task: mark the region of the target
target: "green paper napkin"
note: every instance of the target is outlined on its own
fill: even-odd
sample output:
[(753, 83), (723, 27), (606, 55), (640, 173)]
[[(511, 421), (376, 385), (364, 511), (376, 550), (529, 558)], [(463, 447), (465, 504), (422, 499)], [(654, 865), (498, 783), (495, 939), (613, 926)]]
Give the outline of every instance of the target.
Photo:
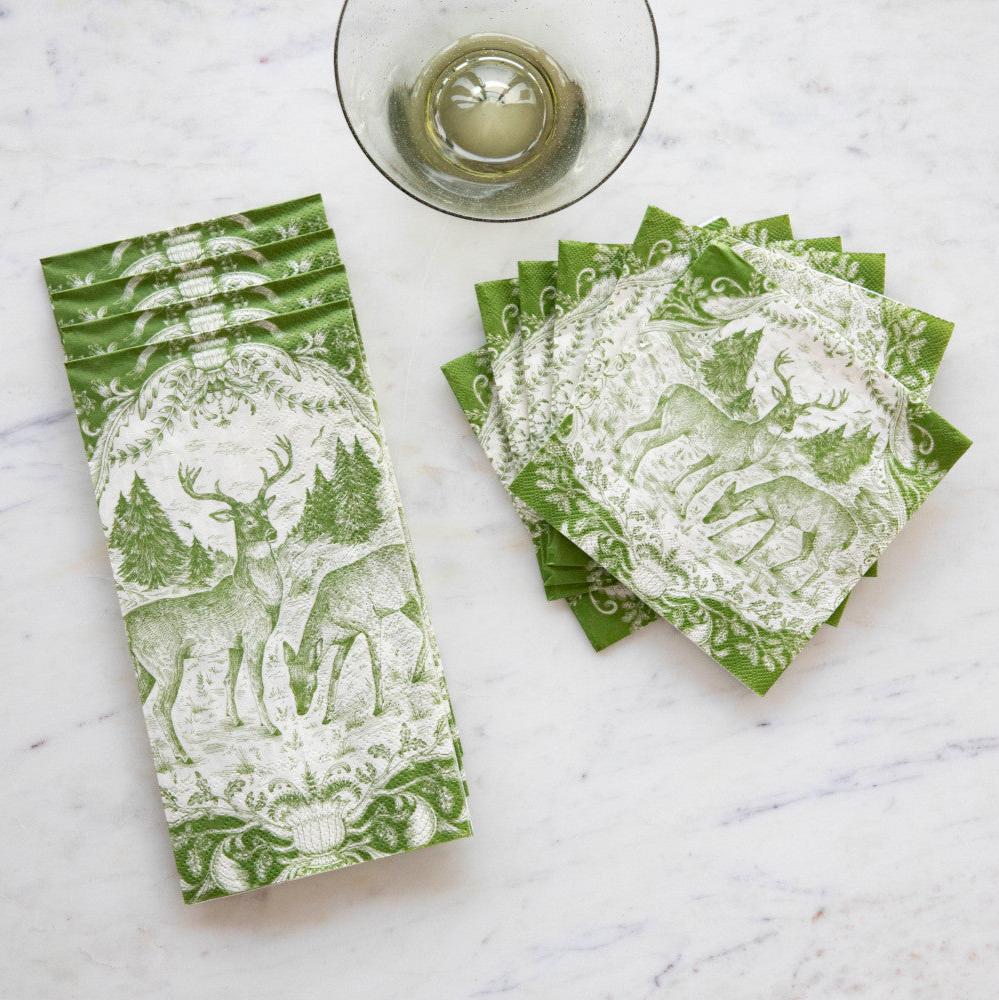
[[(66, 366), (107, 538), (185, 900), (200, 901), (470, 835), (465, 786), (453, 716), (350, 301), (287, 312), (287, 286), (274, 285), (276, 313), (256, 322), (197, 331), (68, 362)], [(77, 326), (61, 330), (68, 344), (85, 332)]]
[[(567, 566), (574, 575), (584, 568), (590, 581), (592, 593), (572, 598), (569, 603), (596, 648), (603, 648), (651, 620), (652, 614), (589, 560), (582, 559), (579, 549), (542, 523), (543, 538), (538, 548), (543, 575), (549, 584)], [(575, 301), (586, 297), (572, 292), (586, 281), (593, 282), (594, 262), (603, 261), (603, 279), (616, 272), (640, 272), (641, 266), (635, 258), (629, 260), (622, 247), (590, 244), (564, 243), (560, 249), (563, 275), (571, 274), (572, 287), (567, 288), (563, 277), (562, 305), (571, 310)], [(820, 253), (842, 248), (838, 236), (798, 242), (787, 246), (797, 253), (811, 255), (816, 265), (872, 287), (883, 285), (884, 255), (841, 255)], [(636, 243), (648, 251), (681, 244), (675, 232), (663, 232), (659, 223), (664, 214), (651, 209)], [(530, 266), (548, 266), (527, 264), (521, 267), (521, 327), (528, 323), (531, 300), (538, 301), (538, 294), (525, 296), (524, 290), (530, 283)], [(787, 235), (790, 231), (785, 218), (778, 218), (773, 227), (776, 235)], [(728, 227), (722, 218), (712, 224), (716, 231)], [(536, 285), (543, 288), (545, 281), (538, 281)], [(487, 381), (488, 372), (480, 376)], [(535, 310), (543, 315), (544, 308)]]
[[(521, 304), (519, 330), (526, 374), (525, 390), (527, 411), (533, 415), (532, 436), (543, 435), (550, 420), (555, 324), (599, 315), (616, 278), (615, 259), (620, 247), (577, 244), (585, 254), (591, 247), (592, 261), (604, 260), (604, 270), (575, 276), (571, 294), (564, 289), (558, 309), (551, 309), (551, 265), (547, 262), (523, 262), (518, 277), (524, 287), (538, 289)], [(586, 583), (579, 583), (575, 569), (568, 578), (562, 566), (548, 562), (554, 552), (558, 561), (577, 548), (514, 499), (519, 515), (531, 533), (548, 599), (568, 597), (570, 606), (595, 650), (603, 649), (654, 619), (655, 615), (592, 560), (584, 563)], [(477, 293), (491, 346), (485, 356), (474, 352), (444, 366), (443, 371), (500, 479), (507, 485), (531, 454), (531, 443), (515, 452), (506, 433), (489, 360), (496, 364), (507, 338), (507, 326), (498, 315), (509, 306), (512, 285), (502, 282), (486, 283), (488, 294)], [(767, 239), (770, 219), (732, 232)], [(791, 234), (787, 217), (780, 217), (772, 222), (774, 232), (781, 237)], [(713, 224), (715, 231), (727, 227), (723, 219)], [(652, 240), (655, 250), (662, 249), (662, 240)], [(591, 261), (584, 257), (581, 269), (589, 268)], [(639, 235), (650, 233), (647, 226)]]
[(222, 217), (206, 222), (117, 241), (88, 249), (44, 258), (41, 263), (47, 286), (50, 292), (102, 282), (115, 277), (131, 277), (143, 273), (185, 266), (238, 251), (245, 251), (307, 232), (324, 229), (328, 225), (320, 196), (314, 195), (247, 212)]
[[(834, 284), (833, 301), (852, 303), (854, 294), (842, 290), (842, 285), (813, 269), (883, 287), (884, 259), (881, 254), (839, 254), (822, 248), (839, 245), (836, 237), (802, 241), (770, 240), (771, 233), (785, 238), (791, 231), (786, 216), (749, 225), (740, 231), (750, 239), (741, 239), (739, 229), (728, 227), (722, 218), (709, 230), (689, 226), (659, 209), (650, 207), (623, 270), (628, 276), (597, 313), (574, 325), (571, 336), (582, 359), (557, 374), (556, 398), (552, 406), (553, 415), (565, 416), (572, 395), (582, 383), (584, 395), (598, 380), (605, 353), (629, 329), (636, 329), (648, 321), (649, 311), (671, 285), (671, 276), (677, 275), (689, 262), (689, 255), (713, 236), (752, 247), (762, 258), (775, 257), (775, 265), (791, 269), (787, 261), (794, 261), (810, 273), (818, 286)], [(598, 254), (606, 255), (597, 244), (570, 244), (572, 252), (564, 257), (567, 274), (560, 280), (571, 289), (581, 280), (572, 270), (577, 267), (585, 278), (591, 273)], [(602, 592), (604, 584), (597, 584), (597, 604), (589, 607), (584, 599), (582, 611), (588, 622), (600, 622), (619, 615), (637, 621), (642, 617), (624, 603), (619, 593), (610, 601)], [(613, 628), (613, 634), (627, 634), (632, 630), (621, 625)], [(837, 624), (844, 609), (838, 608), (831, 617), (831, 624)], [(601, 636), (595, 645), (605, 645), (607, 636)], [(841, 313), (849, 313), (849, 307), (841, 305)], [(595, 613), (596, 606), (610, 611)]]
[[(764, 694), (968, 446), (970, 442), (887, 373), (853, 349), (855, 340), (753, 268), (727, 246), (716, 242), (697, 258), (656, 314), (656, 329), (635, 329), (606, 354), (600, 387), (573, 401), (573, 411), (511, 486), (514, 492), (755, 692)], [(712, 365), (720, 344), (741, 337), (752, 360), (742, 379), (749, 397), (722, 393), (726, 373), (737, 381), (733, 365)], [(851, 448), (852, 473), (831, 475), (822, 441), (839, 434), (871, 443)]]
[[(481, 283), (475, 288), (487, 342), (486, 347), (445, 365), (442, 370), (484, 448), (485, 454), (506, 486), (512, 474), (512, 455), (508, 428), (495, 391), (492, 365), (499, 354), (503, 352), (514, 335), (513, 318), (519, 310), (519, 293), (516, 281), (502, 280)], [(529, 531), (536, 553), (546, 596), (551, 601), (583, 593), (589, 585), (585, 573), (566, 572), (561, 568), (550, 570), (547, 565), (548, 547), (555, 533), (522, 504), (514, 500), (516, 511)]]
[[(547, 423), (549, 416), (548, 371), (551, 361), (551, 334), (557, 310), (557, 261), (521, 261), (518, 266), (521, 316), (521, 340), (519, 346), (519, 363), (524, 376), (517, 389), (522, 397), (522, 406), (526, 414), (526, 437), (517, 451), (518, 456), (529, 449)], [(498, 392), (502, 395), (508, 391), (502, 380), (498, 385)]]
[(179, 302), (139, 312), (122, 313), (91, 322), (66, 326), (61, 330), (66, 360), (75, 360), (136, 346), (159, 343), (198, 334), (204, 335), (224, 328), (330, 303), (349, 301), (350, 295), (346, 272), (342, 266), (307, 272), (301, 275), (264, 284), (259, 284), (189, 302)]
[(520, 360), (520, 293), (517, 279), (501, 279), (476, 285), (476, 292), (486, 345), (490, 352), (492, 373), (491, 378), (495, 384), (499, 378), (506, 386), (508, 391), (495, 397), (500, 413), (503, 432), (511, 453), (517, 446), (515, 442), (526, 433), (526, 413), (517, 394), (517, 388), (523, 382), (523, 372)]
[(222, 294), (341, 264), (340, 257), (332, 230), (325, 228), (296, 237), (264, 245), (258, 249), (238, 251), (205, 261), (66, 289), (52, 293), (51, 300), (57, 324), (60, 328), (124, 313), (138, 312)]

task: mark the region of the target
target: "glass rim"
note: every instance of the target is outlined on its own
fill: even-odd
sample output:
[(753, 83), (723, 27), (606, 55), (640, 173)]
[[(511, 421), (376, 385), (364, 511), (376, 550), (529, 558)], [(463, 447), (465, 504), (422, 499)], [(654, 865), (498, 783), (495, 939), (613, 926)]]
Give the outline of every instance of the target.
[(409, 190), (388, 173), (377, 161), (362, 141), (351, 119), (344, 99), (339, 70), (339, 51), (344, 19), (352, 0), (344, 0), (338, 20), (334, 44), (334, 75), (338, 102), (351, 135), (366, 158), (385, 179), (401, 192), (424, 206), (452, 217), (470, 221), (502, 224), (524, 222), (542, 218), (556, 213), (574, 205), (586, 198), (608, 181), (628, 159), (640, 140), (651, 116), (658, 90), (661, 54), (657, 26), (649, 0), (642, 0), (649, 18), (654, 52), (654, 70), (653, 83), (646, 111), (631, 143), (611, 169), (598, 181), (582, 193), (565, 202), (547, 210), (527, 215), (503, 218), (474, 215), (443, 207)]

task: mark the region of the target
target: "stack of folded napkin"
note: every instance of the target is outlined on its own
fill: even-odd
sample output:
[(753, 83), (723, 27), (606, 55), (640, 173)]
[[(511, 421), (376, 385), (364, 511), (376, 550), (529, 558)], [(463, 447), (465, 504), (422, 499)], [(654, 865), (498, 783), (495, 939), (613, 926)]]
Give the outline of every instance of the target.
[(319, 195), (49, 258), (42, 261), (116, 582), (184, 898), (198, 902), (471, 835), (460, 745), (340, 254)]
[(517, 277), (477, 286), (486, 344), (442, 367), (446, 377), (533, 540), (547, 598), (566, 600), (595, 649), (603, 649), (661, 616), (754, 691), (764, 694), (823, 623), (838, 624), (849, 594), (861, 577), (875, 575), (877, 558), (971, 443), (925, 403), (952, 331), (952, 324), (884, 296), (884, 254), (845, 252), (838, 237), (796, 240), (786, 215), (735, 227), (720, 218), (698, 227), (651, 207), (632, 245), (560, 242), (557, 261), (522, 261)]

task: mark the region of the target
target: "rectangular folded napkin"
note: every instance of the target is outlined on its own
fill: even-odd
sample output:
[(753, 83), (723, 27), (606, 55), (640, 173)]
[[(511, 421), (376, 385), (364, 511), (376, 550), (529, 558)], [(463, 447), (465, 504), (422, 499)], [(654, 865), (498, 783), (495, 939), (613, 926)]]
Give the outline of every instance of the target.
[[(343, 269), (317, 197), (239, 216), (247, 233), (278, 239), (211, 262), (244, 256), (265, 270), (244, 286), (215, 282), (201, 296), (164, 296), (161, 302), (127, 299), (136, 309), (91, 322), (60, 324), (68, 375), (108, 545), (185, 902), (202, 901), (470, 835), (460, 744)], [(117, 263), (103, 263), (108, 248), (46, 260), (46, 274), (59, 283), (83, 267), (102, 275), (122, 260), (149, 261), (109, 243)], [(84, 286), (98, 303), (121, 302), (122, 282), (139, 281), (147, 291), (175, 289), (186, 271), (170, 268)], [(324, 268), (289, 276), (287, 264), (299, 255), (278, 227), (312, 226)], [(213, 239), (214, 223), (184, 229)], [(134, 242), (159, 253), (160, 236)]]
[(338, 265), (263, 284), (257, 284), (186, 302), (178, 302), (137, 312), (119, 313), (94, 321), (63, 326), (62, 336), (67, 362), (127, 348), (210, 333), (216, 330), (330, 303), (350, 301), (350, 293), (345, 269)]
[(259, 248), (239, 250), (206, 260), (180, 264), (157, 271), (148, 271), (134, 276), (113, 278), (96, 283), (83, 283), (51, 293), (51, 300), (57, 323), (60, 327), (92, 321), (123, 313), (139, 312), (235, 291), (316, 270), (333, 267), (341, 263), (334, 233), (327, 227), (298, 236), (263, 245)]
[(246, 251), (264, 245), (329, 227), (320, 195), (312, 195), (300, 199), (143, 236), (124, 239), (87, 249), (44, 258), (41, 262), (44, 276), (50, 293), (63, 289), (98, 283), (117, 277), (131, 277), (148, 272), (168, 270), (179, 265), (189, 265), (239, 251)]
[(971, 443), (878, 363), (878, 354), (866, 343), (864, 323), (835, 322), (736, 254), (726, 242), (714, 242), (677, 276), (673, 289), (647, 324), (630, 325), (621, 335), (603, 335), (557, 429), (511, 485), (512, 492), (595, 559), (652, 610), (676, 626), (754, 691), (765, 693)]

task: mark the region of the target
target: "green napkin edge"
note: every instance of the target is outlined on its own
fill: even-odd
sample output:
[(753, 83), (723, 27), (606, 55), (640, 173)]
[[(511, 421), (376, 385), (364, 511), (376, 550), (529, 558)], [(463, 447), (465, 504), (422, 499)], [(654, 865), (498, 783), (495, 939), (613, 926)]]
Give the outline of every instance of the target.
[(312, 305), (349, 302), (351, 298), (346, 269), (341, 264), (307, 271), (301, 274), (208, 297), (154, 309), (116, 314), (88, 322), (74, 324), (63, 329), (62, 341), (67, 361), (80, 359), (97, 353), (108, 354), (116, 350), (149, 345), (149, 338), (139, 338), (116, 349), (116, 341), (129, 338), (134, 332), (137, 322), (143, 317), (171, 317), (205, 305), (232, 304), (248, 298), (260, 297), (259, 304), (263, 307), (275, 301), (291, 303), (291, 308), (274, 311), (273, 315), (285, 315), (303, 309), (302, 297), (308, 296)]
[(517, 278), (506, 278), (477, 283), (475, 289), (486, 345), (493, 352), (500, 353), (510, 342), (515, 334), (520, 311), (520, 299)]
[[(40, 262), (48, 290), (52, 294), (64, 289), (57, 283), (73, 276), (73, 272), (92, 270), (95, 274), (108, 268), (106, 261), (113, 262), (118, 254), (131, 245), (164, 240), (174, 235), (215, 226), (224, 228), (225, 224), (237, 221), (239, 228), (233, 227), (232, 236), (266, 226), (276, 230), (277, 226), (301, 224), (308, 221), (317, 212), (325, 227), (328, 223), (321, 195), (317, 193), (243, 212), (237, 212), (173, 229), (119, 239), (80, 250), (42, 257)], [(250, 223), (252, 228), (248, 230), (245, 223)]]
[[(147, 283), (174, 281), (198, 268), (208, 266), (222, 270), (235, 269), (242, 263), (252, 266), (284, 266), (289, 268), (288, 273), (269, 278), (266, 283), (293, 275), (292, 262), (302, 249), (318, 249), (322, 256), (318, 266), (311, 266), (311, 270), (343, 264), (334, 231), (327, 227), (256, 247), (251, 250), (243, 250), (221, 255), (193, 265), (179, 265), (173, 268), (147, 272), (134, 276), (113, 278), (103, 282), (62, 289), (50, 294), (50, 301), (61, 338), (65, 329), (95, 321), (91, 319), (67, 321), (63, 319), (64, 309), (92, 306), (97, 310), (121, 302), (127, 302), (136, 296), (138, 288)], [(135, 312), (135, 308), (125, 308), (114, 314)]]
[(548, 319), (550, 306), (546, 305), (545, 296), (557, 275), (558, 263), (552, 260), (524, 260), (518, 262), (518, 278), (520, 289), (520, 314), (522, 323), (527, 322), (536, 323)]
[[(970, 439), (925, 405), (909, 398), (910, 413), (932, 436), (933, 450), (923, 455), (923, 460), (938, 465), (946, 474), (971, 445)], [(712, 243), (708, 251), (695, 262), (700, 276), (708, 283), (721, 276), (730, 277), (733, 270), (741, 274), (742, 284), (747, 285), (751, 276), (759, 275), (754, 268), (729, 247), (719, 243)], [(787, 669), (771, 671), (762, 666), (752, 664), (742, 653), (731, 653), (717, 661), (746, 686), (762, 697)], [(530, 506), (543, 518), (558, 518), (560, 513), (533, 484), (535, 463), (531, 461), (511, 485), (511, 492)], [(908, 519), (916, 512), (928, 495), (905, 481), (905, 468), (894, 468), (892, 473), (903, 497)], [(564, 436), (572, 419), (571, 413), (550, 440)], [(702, 603), (711, 604), (706, 598)]]

